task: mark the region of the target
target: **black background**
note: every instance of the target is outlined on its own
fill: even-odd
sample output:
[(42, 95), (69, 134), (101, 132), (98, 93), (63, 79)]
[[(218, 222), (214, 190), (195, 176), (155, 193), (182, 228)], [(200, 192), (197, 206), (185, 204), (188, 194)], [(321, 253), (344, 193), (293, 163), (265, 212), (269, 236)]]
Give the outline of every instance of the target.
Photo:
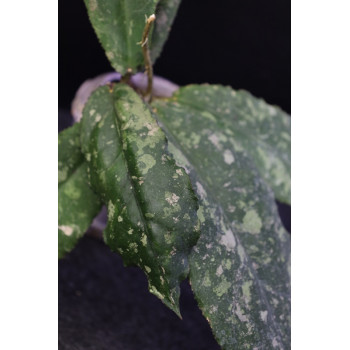
[[(108, 248), (96, 240), (85, 237), (68, 257), (59, 262), (59, 349), (66, 349), (207, 349), (218, 349), (209, 327), (196, 306), (187, 281), (182, 284), (181, 308), (184, 318), (182, 322), (155, 297), (148, 293), (146, 279), (143, 273), (135, 268), (124, 268), (118, 255), (111, 253)], [(168, 40), (154, 68), (155, 73), (171, 80), (180, 85), (192, 83), (217, 83), (231, 86), (236, 89), (245, 89), (273, 104), (281, 106), (286, 112), (290, 112), (290, 0), (183, 0)], [(92, 29), (82, 0), (59, 0), (59, 129), (65, 128), (71, 122), (68, 112), (76, 90), (83, 81), (112, 69)], [(290, 206), (280, 205), (279, 209), (285, 226), (290, 232)]]
[[(290, 0), (183, 0), (168, 40), (160, 57), (155, 64), (155, 73), (182, 85), (193, 83), (218, 83), (231, 86), (236, 89), (245, 89), (273, 104), (277, 104), (289, 113), (290, 107)], [(68, 109), (78, 87), (86, 79), (112, 70), (91, 26), (82, 0), (59, 0), (59, 107)]]

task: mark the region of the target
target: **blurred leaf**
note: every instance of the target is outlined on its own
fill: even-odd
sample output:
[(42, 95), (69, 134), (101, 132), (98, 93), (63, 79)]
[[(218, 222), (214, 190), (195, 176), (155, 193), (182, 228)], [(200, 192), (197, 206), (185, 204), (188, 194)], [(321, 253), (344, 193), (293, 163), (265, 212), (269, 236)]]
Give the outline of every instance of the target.
[(281, 224), (272, 191), (269, 186), (273, 187), (277, 197), (287, 199), (290, 190), (289, 175), (290, 158), (289, 153), (289, 116), (246, 93), (219, 86), (200, 86), (194, 85), (180, 89), (172, 98), (153, 101), (153, 107), (169, 140), (169, 148), (178, 163), (186, 168), (198, 197), (200, 205), (198, 215), (201, 221), (201, 236), (190, 257), (190, 281), (200, 308), (212, 327), (215, 337), (224, 349), (290, 349), (290, 237)]
[(67, 252), (71, 251), (90, 225), (93, 219), (98, 213), (101, 208), (101, 205), (97, 197), (88, 186), (87, 181), (87, 167), (82, 153), (80, 149), (80, 124), (76, 124), (71, 127), (61, 132), (58, 137), (58, 255), (61, 259)]
[[(202, 111), (209, 118), (215, 119), (217, 131), (227, 133), (232, 139), (232, 143), (236, 148), (244, 150), (254, 162), (261, 175), (274, 192), (276, 199), (290, 205), (291, 177), (291, 156), (290, 152), (291, 142), (291, 133), (290, 117), (278, 107), (269, 105), (261, 99), (256, 98), (246, 91), (235, 91), (228, 87), (201, 85), (193, 85), (180, 90), (173, 99), (183, 107), (187, 106), (193, 110)], [(213, 132), (211, 144), (218, 143), (220, 148), (220, 142), (217, 138), (217, 134)], [(227, 162), (231, 162), (231, 156), (228, 149), (225, 156)]]
[(152, 38), (151, 49), (151, 57), (153, 64), (160, 54), (167, 39), (173, 22), (175, 18), (178, 8), (180, 4), (181, 0), (160, 0), (157, 6), (156, 11), (156, 18), (155, 25)]

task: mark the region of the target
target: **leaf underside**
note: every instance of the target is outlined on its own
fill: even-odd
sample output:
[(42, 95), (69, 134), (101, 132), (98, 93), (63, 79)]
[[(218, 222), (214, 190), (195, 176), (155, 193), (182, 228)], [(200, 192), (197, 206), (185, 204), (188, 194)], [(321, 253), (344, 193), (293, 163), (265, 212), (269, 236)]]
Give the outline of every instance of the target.
[(71, 251), (90, 225), (93, 219), (97, 214), (101, 208), (101, 204), (98, 198), (92, 191), (88, 185), (87, 180), (87, 167), (82, 153), (80, 149), (80, 123), (75, 125), (61, 132), (58, 137), (58, 257), (62, 258), (67, 252)]
[(179, 315), (179, 283), (188, 275), (189, 267), (188, 256), (199, 236), (199, 224), (197, 216), (198, 205), (189, 178), (183, 169), (177, 166), (168, 151), (165, 136), (147, 107), (136, 93), (125, 84), (117, 84), (112, 88), (105, 86), (98, 89), (91, 95), (83, 111), (81, 139), (83, 152), (89, 165), (89, 176), (92, 186), (101, 196), (108, 209), (108, 223), (103, 237), (111, 249), (120, 253), (125, 265), (136, 265), (143, 269), (148, 279), (150, 292), (154, 294)]
[(186, 168), (199, 199), (199, 217), (201, 221), (201, 236), (190, 257), (190, 282), (202, 312), (209, 322), (220, 345), (225, 349), (290, 349), (290, 237), (283, 227), (279, 218), (271, 186), (279, 200), (289, 201), (290, 181), (289, 173), (290, 161), (289, 117), (277, 108), (270, 106), (245, 92), (219, 86), (201, 86), (193, 85), (181, 89), (170, 99), (156, 100), (153, 104), (154, 110), (169, 140), (169, 148), (178, 163)]

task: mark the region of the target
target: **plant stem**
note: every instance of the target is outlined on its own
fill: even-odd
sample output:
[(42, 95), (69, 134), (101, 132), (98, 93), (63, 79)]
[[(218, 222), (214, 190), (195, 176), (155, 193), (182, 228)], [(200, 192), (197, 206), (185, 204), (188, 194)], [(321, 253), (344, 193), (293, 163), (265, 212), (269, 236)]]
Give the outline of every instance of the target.
[(157, 17), (153, 14), (147, 18), (145, 27), (143, 33), (141, 43), (140, 43), (142, 48), (145, 66), (145, 68), (147, 75), (148, 79), (148, 83), (147, 88), (144, 94), (144, 98), (149, 96), (149, 101), (147, 102), (151, 102), (152, 98), (153, 80), (153, 69), (151, 61), (148, 43), (149, 36), (149, 32), (152, 24), (156, 18)]
[(120, 82), (123, 83), (128, 84), (132, 75), (132, 71), (129, 67), (125, 75), (121, 77)]

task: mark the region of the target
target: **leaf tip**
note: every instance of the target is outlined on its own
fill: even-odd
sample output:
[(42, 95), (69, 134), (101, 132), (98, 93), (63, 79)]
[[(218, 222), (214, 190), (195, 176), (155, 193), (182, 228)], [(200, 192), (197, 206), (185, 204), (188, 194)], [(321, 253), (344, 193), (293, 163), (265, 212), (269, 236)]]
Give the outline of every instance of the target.
[(171, 310), (182, 320), (181, 311), (180, 313), (179, 296), (179, 290), (176, 289), (172, 291), (167, 295), (164, 295), (158, 291), (158, 289), (154, 286), (150, 284), (149, 285), (149, 289), (150, 293), (151, 293), (157, 297)]

